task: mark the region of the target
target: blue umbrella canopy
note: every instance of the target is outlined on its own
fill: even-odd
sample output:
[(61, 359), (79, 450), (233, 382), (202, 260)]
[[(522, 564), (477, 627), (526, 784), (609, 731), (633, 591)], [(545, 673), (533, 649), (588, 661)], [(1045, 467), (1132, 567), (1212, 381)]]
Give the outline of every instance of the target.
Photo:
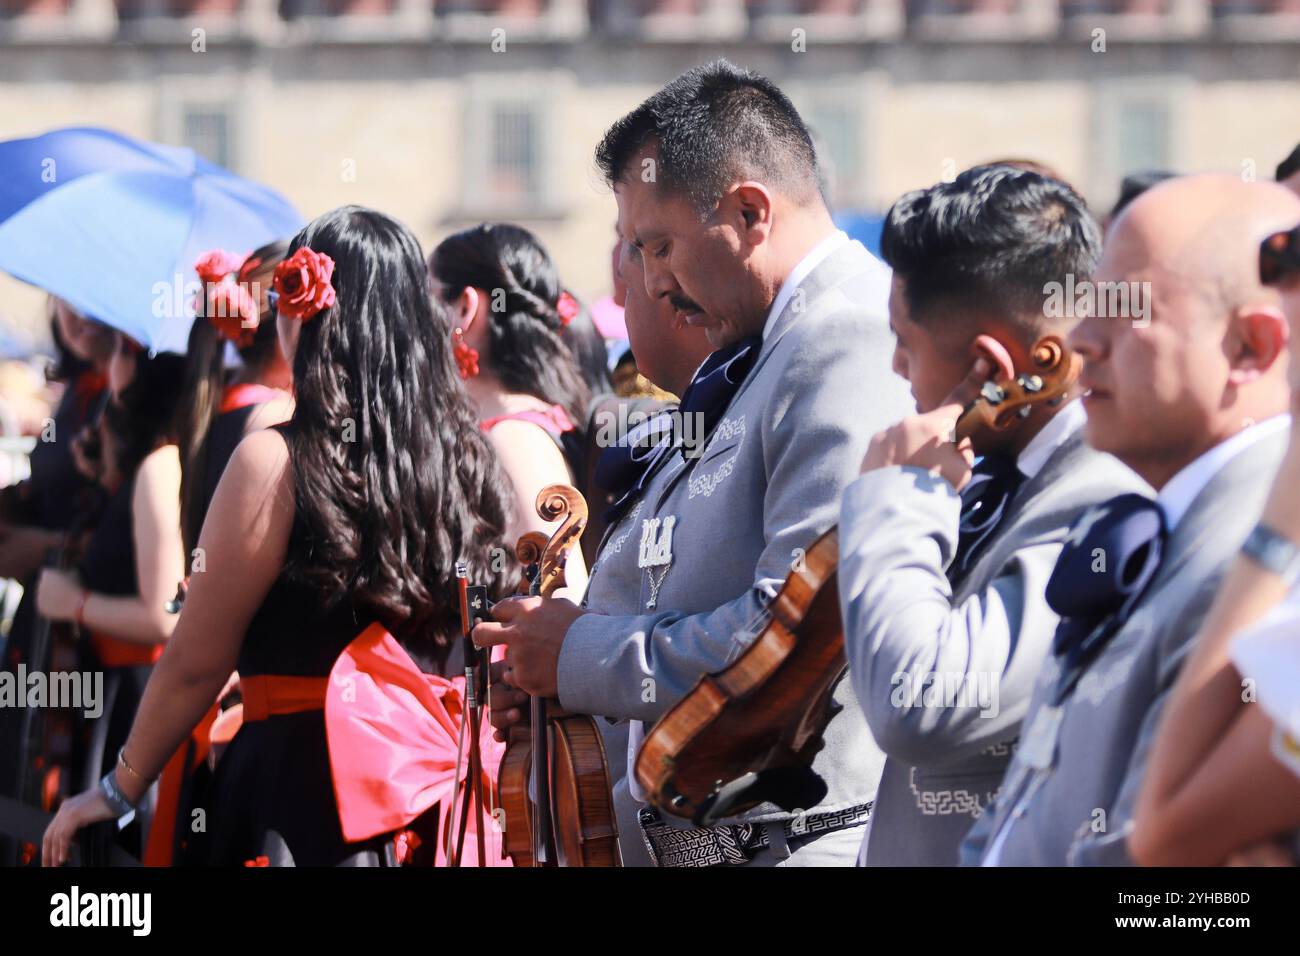
[(68, 128), (29, 138), (0, 142), (0, 269), (63, 299), (84, 314), (111, 325), (154, 351), (185, 351), (199, 282), (192, 265), (201, 254), (217, 247), (239, 253), (297, 232), (304, 220), (282, 195), (203, 159), (189, 149), (139, 141), (102, 128)]

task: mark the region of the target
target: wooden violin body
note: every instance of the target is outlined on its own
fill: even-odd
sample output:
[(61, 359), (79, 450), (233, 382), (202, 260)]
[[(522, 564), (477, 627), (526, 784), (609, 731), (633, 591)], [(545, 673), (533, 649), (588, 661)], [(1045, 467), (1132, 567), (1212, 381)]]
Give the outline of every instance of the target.
[[(811, 769), (827, 723), (838, 709), (832, 695), (846, 668), (843, 628), (837, 586), (838, 536), (834, 527), (815, 541), (767, 608), (768, 621), (755, 640), (726, 669), (701, 677), (689, 693), (662, 717), (643, 741), (634, 765), (637, 782), (662, 812), (706, 826), (771, 801), (789, 812), (809, 809), (823, 800), (828, 787)], [(1077, 379), (1080, 363), (1058, 336), (1045, 336), (1031, 350), (1033, 369), (1006, 382), (987, 382), (979, 396), (965, 408), (954, 429), (954, 440), (961, 441), (982, 430), (1005, 431), (1040, 403), (1060, 403)]]
[(821, 732), (837, 708), (831, 696), (847, 666), (837, 588), (838, 534), (834, 528), (821, 536), (791, 573), (769, 607), (770, 622), (745, 652), (723, 671), (702, 677), (689, 694), (668, 711), (646, 738), (634, 764), (638, 782), (659, 809), (702, 825), (748, 810), (767, 799), (793, 803), (787, 810), (813, 807), (825, 794), (825, 787), (808, 769), (822, 744)]
[[(512, 726), (499, 773), (500, 802), (505, 813), (505, 852), (516, 866), (620, 866), (611, 784), (601, 731), (591, 716), (562, 713), (556, 702), (532, 698), (529, 724)], [(535, 531), (521, 537), (515, 550), (522, 565), (532, 572), (525, 591), (547, 598), (565, 584), (564, 569), (568, 553), (578, 542), (586, 523), (586, 503), (575, 489), (560, 484), (542, 489), (537, 500), (537, 512), (545, 521), (564, 520), (550, 539)]]

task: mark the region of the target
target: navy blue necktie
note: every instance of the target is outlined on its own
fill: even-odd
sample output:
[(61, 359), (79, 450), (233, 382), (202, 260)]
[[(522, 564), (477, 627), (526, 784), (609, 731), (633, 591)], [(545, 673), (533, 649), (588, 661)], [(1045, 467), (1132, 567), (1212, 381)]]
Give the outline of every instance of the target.
[(949, 570), (949, 580), (955, 585), (967, 572), (1006, 514), (1012, 499), (1024, 480), (1024, 475), (1019, 470), (1014, 459), (998, 454), (983, 457), (976, 465), (970, 481), (963, 491), (957, 550)]
[[(705, 360), (682, 395), (678, 408), (663, 413), (633, 430), (617, 445), (604, 450), (597, 462), (594, 479), (596, 485), (621, 496), (606, 513), (608, 523), (618, 520), (636, 498), (657, 464), (672, 449), (679, 449), (688, 460), (700, 451), (753, 366), (761, 348), (762, 338), (755, 335), (715, 351)], [(699, 416), (698, 427), (683, 427), (688, 416)], [(699, 436), (692, 443), (683, 440), (686, 435)]]
[(1046, 587), (1046, 600), (1062, 619), (1054, 636), (1053, 651), (1061, 660), (1061, 676), (1051, 703), (1058, 704), (1072, 691), (1079, 678), (1124, 623), (1152, 581), (1161, 563), (1168, 533), (1163, 512), (1157, 502), (1138, 494), (1128, 493), (1091, 508), (1077, 519)]

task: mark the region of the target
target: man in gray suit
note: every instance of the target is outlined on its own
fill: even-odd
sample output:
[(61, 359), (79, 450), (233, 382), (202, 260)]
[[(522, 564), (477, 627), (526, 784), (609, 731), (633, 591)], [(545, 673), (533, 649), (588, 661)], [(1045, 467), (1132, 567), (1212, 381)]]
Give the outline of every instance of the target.
[(985, 381), (1008, 382), (1033, 367), (1032, 352), (1050, 334), (1061, 344), (1074, 321), (1074, 309), (1056, 308), (1046, 291), (1091, 276), (1102, 241), (1083, 200), (1062, 182), (1010, 166), (985, 166), (904, 196), (889, 210), (882, 237), (882, 255), (893, 270), (890, 317), (896, 336), (895, 366), (911, 383), (920, 413), (875, 436), (863, 464), (864, 473), (846, 492), (841, 509), (839, 583), (852, 681), (875, 740), (887, 757), (863, 858), (868, 865), (957, 865), (961, 841), (997, 791), (1058, 620), (1043, 591), (1071, 525), (1084, 509), (1122, 493), (1145, 490), (1141, 481), (1113, 457), (1091, 450), (1082, 439), (1083, 411), (1073, 387), (1062, 402), (1041, 404), (1002, 432), (982, 427), (961, 447), (950, 442), (954, 422)]
[[(1086, 438), (1093, 447), (1115, 454), (1158, 490), (1156, 502), (1129, 496), (1088, 511), (1073, 530), (1047, 588), (1049, 600), (1063, 617), (1025, 720), (1019, 745), (994, 806), (979, 819), (962, 848), (962, 862), (989, 865), (1119, 865), (1131, 863), (1126, 845), (1136, 796), (1164, 701), (1227, 566), (1254, 526), (1288, 439), (1287, 326), (1275, 293), (1260, 286), (1256, 254), (1263, 236), (1296, 220), (1295, 199), (1274, 184), (1246, 183), (1229, 175), (1173, 179), (1143, 194), (1115, 223), (1096, 277), (1117, 310), (1090, 315), (1071, 332), (1070, 342), (1084, 357)], [(1151, 295), (1147, 317), (1130, 322), (1121, 303)]]
[[(692, 426), (649, 465), (612, 524), (594, 567), (584, 608), (532, 598), (498, 604), (493, 622), (475, 628), (476, 643), (507, 645), (505, 682), (525, 691), (554, 696), (569, 710), (632, 721), (630, 755), (647, 729), (705, 673), (719, 670), (743, 650), (763, 625), (766, 605), (808, 546), (837, 519), (839, 496), (854, 474), (871, 435), (911, 410), (905, 385), (890, 369), (886, 305), (889, 272), (860, 245), (835, 229), (820, 193), (811, 137), (787, 97), (763, 78), (720, 61), (685, 73), (612, 127), (596, 155), (616, 197), (626, 252), (639, 262), (648, 295), (673, 303), (677, 320), (704, 328), (716, 348), (682, 399), (684, 411), (708, 423), (703, 443), (692, 442)], [(868, 816), (882, 762), (845, 680), (836, 695), (844, 707), (830, 722), (814, 766), (829, 791), (816, 806), (763, 805), (741, 819), (699, 829), (646, 812), (632, 825), (642, 795), (630, 775), (617, 788), (625, 860), (643, 843), (659, 865), (852, 863)], [(494, 691), (497, 726), (508, 723), (522, 698)]]

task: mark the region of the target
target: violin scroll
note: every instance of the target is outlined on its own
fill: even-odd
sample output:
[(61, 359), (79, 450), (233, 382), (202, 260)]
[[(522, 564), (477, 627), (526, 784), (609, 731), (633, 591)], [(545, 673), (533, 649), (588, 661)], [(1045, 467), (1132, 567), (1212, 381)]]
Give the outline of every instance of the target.
[[(561, 521), (560, 525), (548, 539), (539, 532), (530, 532), (521, 537), (516, 546), (516, 555), (525, 566), (537, 564), (537, 573), (530, 588), (530, 593), (548, 597), (566, 585), (565, 572), (568, 555), (577, 544), (587, 524), (588, 510), (585, 500), (577, 490), (566, 485), (552, 485), (541, 489), (536, 500), (536, 509), (539, 516), (546, 521)], [(540, 555), (533, 556), (540, 543)]]
[(956, 425), (955, 436), (957, 441), (968, 438), (981, 428), (1002, 432), (1017, 421), (1029, 415), (1034, 407), (1041, 404), (1059, 404), (1077, 381), (1082, 363), (1080, 356), (1070, 351), (1059, 335), (1048, 335), (1039, 340), (1032, 350), (1033, 370), (1017, 375), (1014, 379), (1000, 382), (991, 380), (984, 383), (978, 396), (965, 408)]

